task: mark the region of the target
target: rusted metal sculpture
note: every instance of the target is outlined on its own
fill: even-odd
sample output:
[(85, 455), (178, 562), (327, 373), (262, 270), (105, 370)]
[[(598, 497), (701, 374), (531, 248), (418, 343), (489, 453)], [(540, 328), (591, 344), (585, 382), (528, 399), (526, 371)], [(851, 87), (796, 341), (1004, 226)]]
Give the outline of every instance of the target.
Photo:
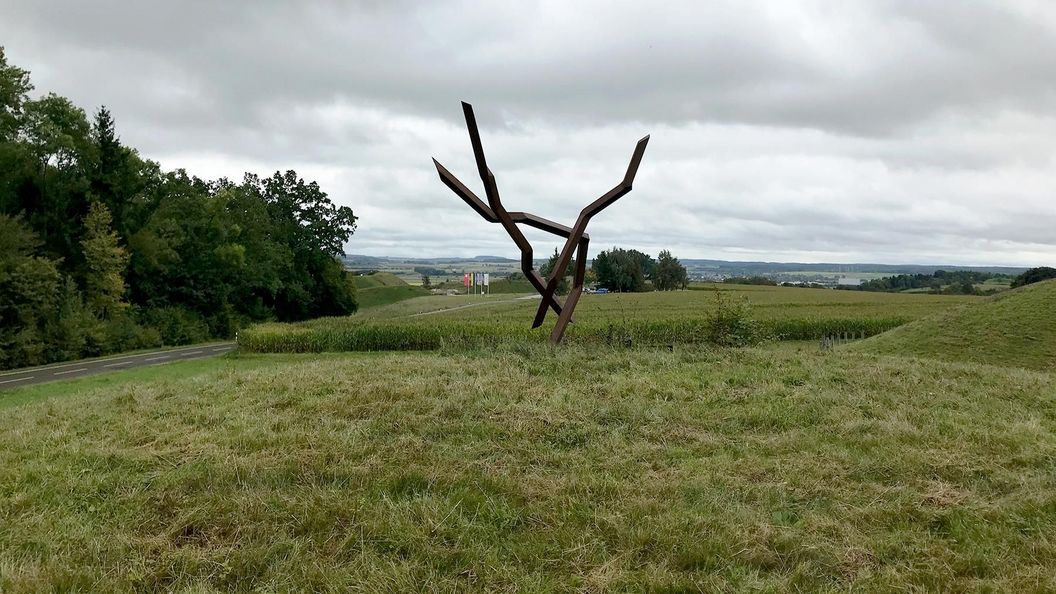
[[(507, 212), (501, 203), (494, 175), (487, 166), (472, 106), (464, 101), (462, 104), (478, 171), (484, 186), (487, 204), (482, 201), (434, 158), (433, 162), (443, 183), (486, 220), (493, 223), (500, 223), (510, 236), (521, 252), (521, 271), (542, 297), (532, 328), (541, 326), (549, 309), (553, 309), (559, 317), (550, 337), (551, 345), (560, 342), (583, 290), (589, 235), (585, 233), (586, 225), (593, 216), (629, 192), (649, 139), (648, 135), (638, 141), (623, 180), (616, 186), (583, 209), (571, 228), (526, 212)], [(550, 275), (545, 279), (534, 269), (533, 249), (518, 227), (518, 222), (566, 238), (566, 242)], [(556, 289), (572, 258), (573, 250), (577, 252), (572, 287), (563, 304), (557, 298)]]

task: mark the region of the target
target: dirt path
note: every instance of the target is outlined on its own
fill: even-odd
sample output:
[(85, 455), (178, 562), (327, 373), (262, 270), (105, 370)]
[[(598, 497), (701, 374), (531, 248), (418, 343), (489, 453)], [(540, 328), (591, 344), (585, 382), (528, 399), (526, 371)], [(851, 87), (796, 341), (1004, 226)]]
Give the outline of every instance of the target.
[(518, 300), (539, 299), (540, 295), (525, 295), (511, 299), (505, 299), (498, 301), (486, 301), (477, 303), (473, 303), (454, 307), (412, 314), (402, 317), (409, 318), (449, 312), (463, 309), (485, 305), (490, 305), (513, 302)]

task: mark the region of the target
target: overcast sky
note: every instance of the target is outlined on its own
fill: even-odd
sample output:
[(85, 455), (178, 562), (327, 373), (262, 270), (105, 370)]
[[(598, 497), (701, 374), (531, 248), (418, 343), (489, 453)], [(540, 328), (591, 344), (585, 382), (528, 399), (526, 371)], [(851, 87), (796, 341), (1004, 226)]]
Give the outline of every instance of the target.
[[(430, 158), (434, 156), (481, 196), (459, 100), (474, 103), (487, 155), (506, 206), (570, 224), (582, 207), (619, 181), (638, 138), (652, 135), (633, 191), (591, 221), (592, 252), (614, 245), (690, 258), (848, 262), (1056, 265), (1056, 4), (1048, 0), (851, 1), (527, 2), (411, 2), (380, 0), (353, 2), (0, 0), (0, 40), (11, 62), (31, 71), (36, 93), (55, 91), (90, 111), (104, 104), (113, 111), (122, 140), (167, 169), (183, 168), (204, 178), (295, 168), (361, 217), (347, 253), (412, 256), (517, 255), (501, 227), (487, 224), (439, 182)], [(558, 244), (550, 235), (529, 232), (539, 254)]]

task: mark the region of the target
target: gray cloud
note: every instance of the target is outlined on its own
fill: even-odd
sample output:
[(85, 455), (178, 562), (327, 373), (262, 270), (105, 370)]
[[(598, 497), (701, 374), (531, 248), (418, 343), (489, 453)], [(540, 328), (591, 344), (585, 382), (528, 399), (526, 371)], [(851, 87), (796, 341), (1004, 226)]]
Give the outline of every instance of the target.
[(458, 99), (475, 102), (490, 162), (509, 206), (565, 221), (620, 178), (635, 140), (648, 131), (654, 135), (634, 193), (597, 218), (591, 231), (599, 246), (673, 247), (682, 256), (1012, 264), (1056, 263), (1056, 207), (1053, 203), (1056, 108), (1056, 9), (1041, 0), (928, 3), (910, 1), (832, 2), (592, 3), (494, 3), (328, 2), (97, 2), (0, 0), (0, 35), (12, 61), (31, 69), (39, 91), (56, 91), (87, 107), (110, 105), (124, 140), (168, 168), (183, 167), (205, 177), (295, 167), (363, 217), (349, 252), (381, 254), (512, 254), (515, 250), (437, 182), (428, 157), (436, 156), (475, 188)]

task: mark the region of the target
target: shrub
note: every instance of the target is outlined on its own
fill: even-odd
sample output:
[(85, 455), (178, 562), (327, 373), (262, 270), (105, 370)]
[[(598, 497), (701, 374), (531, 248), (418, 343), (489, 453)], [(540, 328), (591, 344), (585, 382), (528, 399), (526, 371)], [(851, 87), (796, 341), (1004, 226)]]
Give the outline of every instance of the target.
[(720, 292), (715, 293), (717, 303), (716, 308), (709, 314), (705, 329), (707, 342), (721, 346), (747, 346), (761, 341), (763, 336), (762, 330), (759, 324), (751, 319), (750, 305), (746, 299), (732, 305)]
[(104, 353), (112, 353), (122, 351), (149, 348), (163, 345), (161, 333), (155, 328), (138, 325), (131, 316), (121, 314), (103, 323), (103, 330), (105, 337)]

